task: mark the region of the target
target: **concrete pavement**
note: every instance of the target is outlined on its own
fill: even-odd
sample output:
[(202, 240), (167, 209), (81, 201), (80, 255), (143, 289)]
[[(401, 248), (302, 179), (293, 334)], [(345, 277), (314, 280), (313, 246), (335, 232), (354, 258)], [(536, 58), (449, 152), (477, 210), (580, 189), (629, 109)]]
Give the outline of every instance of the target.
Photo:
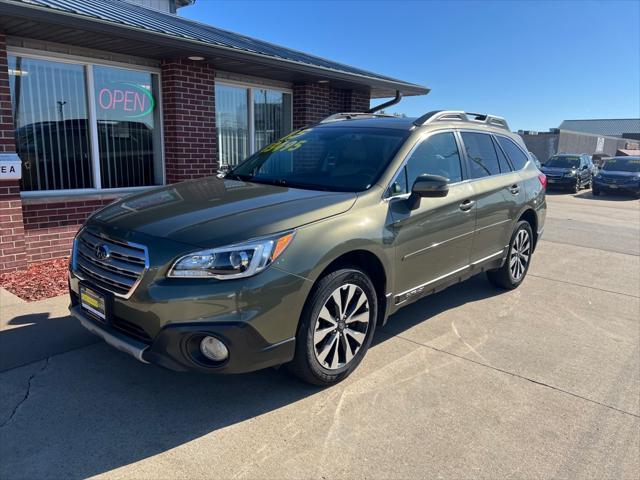
[(638, 479), (640, 470), (640, 202), (613, 197), (595, 199), (587, 192), (576, 195), (549, 195), (549, 222), (524, 285), (507, 294), (495, 289), (481, 276), (405, 308), (377, 333), (375, 343), (354, 375), (338, 386), (323, 390), (304, 385), (277, 369), (239, 376), (205, 376), (175, 373), (140, 364), (87, 335), (65, 316), (66, 298), (9, 307), (2, 304), (0, 396), (0, 477), (5, 478), (339, 478), (620, 478)]

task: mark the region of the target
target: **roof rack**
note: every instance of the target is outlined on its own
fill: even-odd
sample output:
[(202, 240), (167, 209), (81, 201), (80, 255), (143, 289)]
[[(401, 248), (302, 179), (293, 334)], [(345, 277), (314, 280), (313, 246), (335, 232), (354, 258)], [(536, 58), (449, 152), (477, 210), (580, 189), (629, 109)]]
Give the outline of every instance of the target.
[(488, 114), (459, 111), (452, 111), (443, 110), (439, 111), (431, 111), (420, 117), (414, 121), (414, 125), (421, 126), (441, 121), (448, 122), (461, 122), (480, 123), (509, 130), (506, 120), (502, 117)]
[(318, 123), (322, 124), (325, 123), (329, 123), (346, 120), (357, 119), (371, 118), (384, 117), (392, 118), (395, 116), (388, 114), (379, 113), (357, 112), (343, 112), (331, 115), (323, 119)]

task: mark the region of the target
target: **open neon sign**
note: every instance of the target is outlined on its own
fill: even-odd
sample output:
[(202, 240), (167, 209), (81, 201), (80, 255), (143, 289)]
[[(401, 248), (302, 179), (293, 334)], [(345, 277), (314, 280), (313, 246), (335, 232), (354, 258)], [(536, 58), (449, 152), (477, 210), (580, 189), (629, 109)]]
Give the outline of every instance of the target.
[(149, 90), (137, 84), (124, 82), (118, 85), (119, 88), (112, 88), (106, 87), (101, 89), (98, 94), (98, 104), (103, 110), (124, 112), (124, 116), (128, 118), (139, 118), (149, 114), (155, 109), (155, 100)]

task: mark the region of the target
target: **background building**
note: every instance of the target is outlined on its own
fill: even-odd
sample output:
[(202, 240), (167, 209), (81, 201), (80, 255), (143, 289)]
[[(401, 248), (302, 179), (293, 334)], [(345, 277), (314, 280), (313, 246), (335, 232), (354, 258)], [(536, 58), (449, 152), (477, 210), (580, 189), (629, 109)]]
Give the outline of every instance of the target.
[(543, 162), (556, 153), (584, 153), (592, 155), (596, 162), (599, 158), (621, 154), (630, 154), (639, 149), (640, 139), (640, 119), (595, 119), (591, 120), (564, 120), (558, 128), (551, 129), (547, 132), (519, 131), (529, 150), (535, 154), (539, 160)]
[[(427, 94), (427, 88), (182, 18), (173, 12), (194, 0), (0, 0), (0, 272), (23, 268), (30, 263), (68, 255), (75, 232), (91, 212), (125, 194), (155, 186), (216, 174), (221, 166), (231, 166), (281, 136), (339, 111), (365, 111), (373, 98)], [(4, 174), (3, 164), (22, 166), (21, 179)]]

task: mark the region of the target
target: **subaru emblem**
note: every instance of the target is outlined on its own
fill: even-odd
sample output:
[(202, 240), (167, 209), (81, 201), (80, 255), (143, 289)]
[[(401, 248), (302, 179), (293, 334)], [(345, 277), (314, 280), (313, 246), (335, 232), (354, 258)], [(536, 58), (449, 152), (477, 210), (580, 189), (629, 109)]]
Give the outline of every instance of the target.
[(107, 260), (110, 256), (110, 250), (107, 245), (103, 244), (99, 244), (95, 249), (94, 254), (97, 259), (102, 261)]

